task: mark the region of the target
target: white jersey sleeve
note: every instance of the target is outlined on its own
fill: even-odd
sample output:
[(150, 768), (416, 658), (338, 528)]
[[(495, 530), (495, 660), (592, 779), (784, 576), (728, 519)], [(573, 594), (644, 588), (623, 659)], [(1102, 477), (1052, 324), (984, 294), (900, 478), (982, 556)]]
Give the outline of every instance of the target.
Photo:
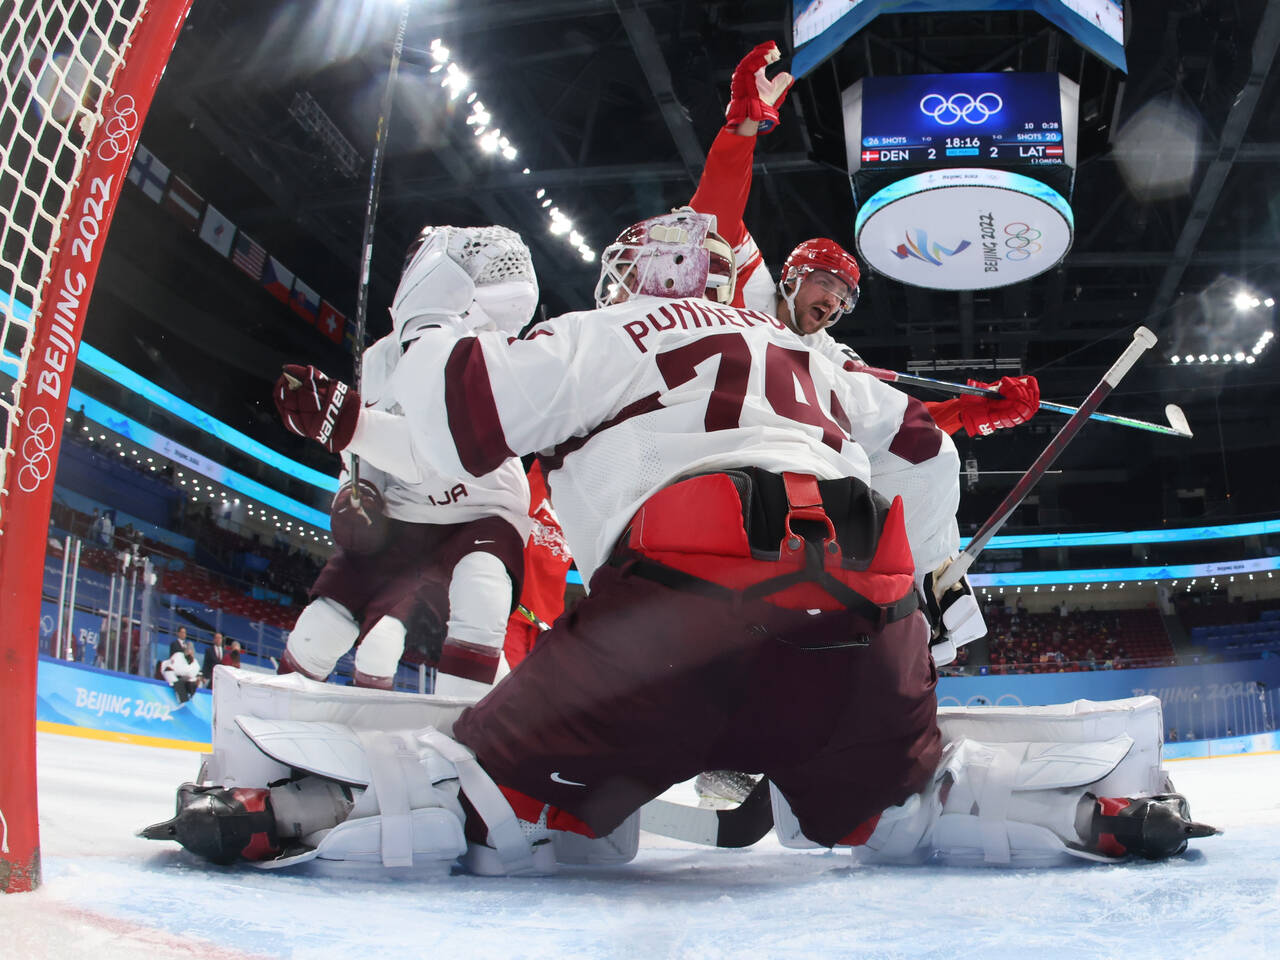
[[(637, 299), (588, 313), (569, 314), (538, 326), (521, 342), (488, 333), (447, 343), (424, 337), (405, 354), (396, 373), (396, 393), (409, 420), (414, 458), (440, 472), (481, 474), (515, 454), (539, 452), (571, 550), (586, 580), (601, 563), (639, 505), (654, 491), (685, 475), (743, 466), (810, 473), (822, 479), (854, 477), (870, 483), (872, 472), (866, 451), (892, 448), (907, 398), (869, 377), (850, 378), (804, 347), (800, 339), (771, 315), (694, 300)], [(958, 486), (958, 469), (950, 469), (950, 484)]]
[[(366, 429), (353, 442), (352, 451), (362, 456), (361, 477), (374, 483), (383, 495), (388, 517), (411, 523), (454, 524), (496, 515), (508, 520), (522, 536), (527, 536), (531, 525), (528, 515), (529, 491), (526, 475), (519, 461), (510, 458), (482, 476), (474, 477), (457, 472), (442, 473), (403, 455), (408, 437), (388, 418), (403, 417), (395, 389), (394, 377), (401, 361), (401, 344), (392, 334), (371, 345), (363, 357), (361, 399), (365, 409), (383, 415), (378, 431)], [(448, 339), (456, 338), (457, 330), (447, 330)]]

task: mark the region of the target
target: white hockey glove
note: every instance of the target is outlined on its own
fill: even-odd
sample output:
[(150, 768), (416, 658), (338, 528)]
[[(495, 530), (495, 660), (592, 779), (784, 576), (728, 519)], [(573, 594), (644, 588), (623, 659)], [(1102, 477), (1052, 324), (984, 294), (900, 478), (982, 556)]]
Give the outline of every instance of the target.
[(934, 586), (953, 561), (948, 560), (932, 573), (925, 576), (924, 587), (927, 614), (933, 629), (931, 652), (937, 666), (944, 666), (954, 661), (959, 648), (985, 635), (987, 627), (966, 576), (939, 593)]

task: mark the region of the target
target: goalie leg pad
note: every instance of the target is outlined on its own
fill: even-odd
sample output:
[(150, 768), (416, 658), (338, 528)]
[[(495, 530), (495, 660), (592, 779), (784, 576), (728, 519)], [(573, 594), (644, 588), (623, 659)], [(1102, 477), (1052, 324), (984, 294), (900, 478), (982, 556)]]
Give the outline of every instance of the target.
[(451, 698), (350, 687), (316, 682), (298, 673), (274, 676), (219, 666), (219, 679), (213, 689), (213, 753), (207, 757), (200, 783), (256, 787), (290, 777), (290, 767), (265, 754), (244, 732), (237, 720), (250, 719), (322, 721), (344, 724), (357, 731), (383, 729), (417, 729), (429, 725), (448, 732), (469, 702)]
[(366, 634), (357, 650), (354, 664), (359, 686), (390, 689), (400, 660), (403, 655), (407, 631), (403, 622), (393, 616), (382, 616)]
[(289, 635), (285, 655), (293, 668), (313, 679), (322, 680), (328, 677), (340, 657), (354, 646), (359, 633), (359, 627), (346, 607), (330, 599), (322, 597), (313, 601), (302, 611)]

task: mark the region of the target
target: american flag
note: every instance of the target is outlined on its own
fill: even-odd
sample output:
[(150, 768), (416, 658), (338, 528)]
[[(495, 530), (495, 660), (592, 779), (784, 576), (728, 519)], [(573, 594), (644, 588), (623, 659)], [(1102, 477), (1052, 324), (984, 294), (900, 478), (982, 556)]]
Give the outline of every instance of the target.
[(257, 282), (262, 277), (266, 254), (265, 250), (242, 231), (237, 236), (232, 252), (231, 257), (234, 264)]
[(862, 162), (874, 162), (880, 159), (878, 151), (872, 150), (864, 150), (861, 154), (861, 158)]

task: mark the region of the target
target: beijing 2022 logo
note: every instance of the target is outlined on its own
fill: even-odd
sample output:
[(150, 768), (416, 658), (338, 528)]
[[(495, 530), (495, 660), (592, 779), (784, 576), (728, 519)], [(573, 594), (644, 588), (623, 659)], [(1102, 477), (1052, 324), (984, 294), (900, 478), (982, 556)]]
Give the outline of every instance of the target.
[(971, 125), (982, 124), (1001, 110), (1003, 106), (1002, 98), (994, 92), (986, 92), (975, 97), (967, 93), (958, 92), (948, 98), (936, 93), (928, 94), (921, 99), (919, 106), (922, 113), (945, 126), (953, 125), (962, 120)]
[(940, 267), (943, 262), (942, 257), (956, 255), (971, 246), (968, 240), (961, 240), (957, 246), (949, 249), (936, 241), (930, 242), (927, 231), (916, 228), (914, 239), (910, 231), (903, 232), (905, 242), (890, 250), (900, 260), (905, 260), (909, 257)]

